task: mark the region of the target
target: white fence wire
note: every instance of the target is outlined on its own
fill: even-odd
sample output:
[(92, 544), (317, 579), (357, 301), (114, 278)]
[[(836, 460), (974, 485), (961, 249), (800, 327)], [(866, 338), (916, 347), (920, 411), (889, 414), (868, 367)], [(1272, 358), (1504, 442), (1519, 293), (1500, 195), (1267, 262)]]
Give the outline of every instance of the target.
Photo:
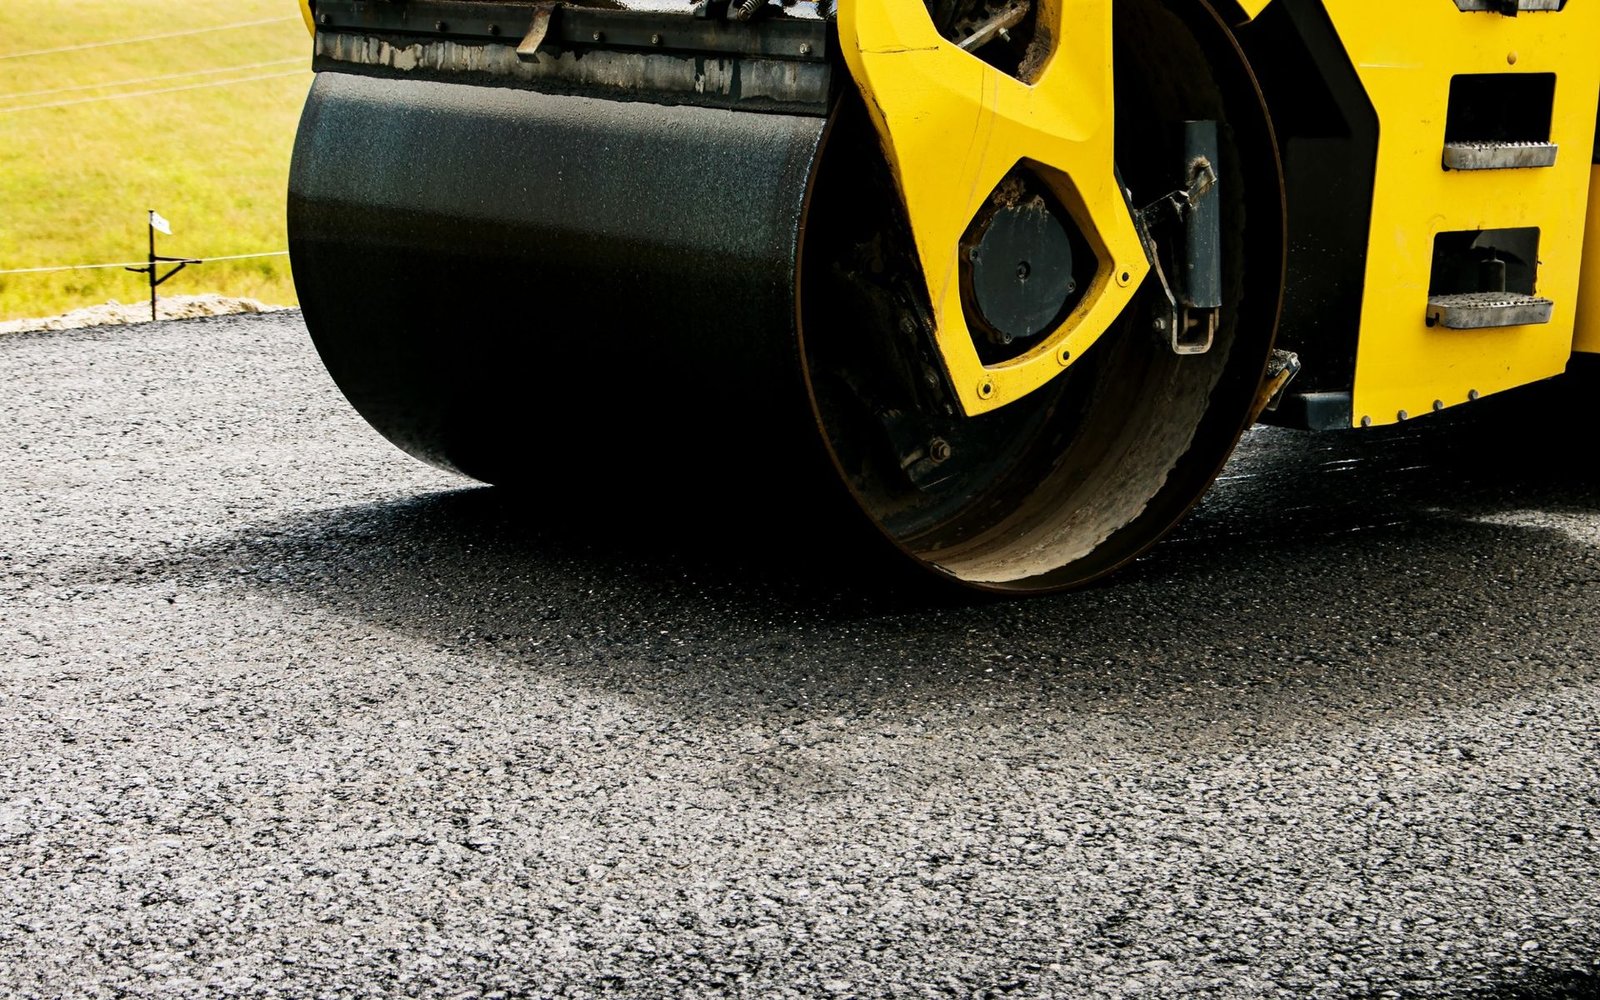
[(298, 14), (261, 19), (119, 39), (0, 54), (0, 61), (30, 58), (56, 54), (175, 38), (220, 31), (233, 30), (279, 23), (300, 19)]
[[(0, 269), (0, 275), (34, 274), (55, 273), (70, 271), (144, 267), (149, 265), (148, 259), (128, 262), (52, 266), (9, 269)], [(203, 263), (287, 256), (288, 250), (188, 259), (195, 263)]]
[(256, 75), (232, 80), (218, 81), (99, 96), (0, 109), (0, 115), (51, 108), (59, 108), (85, 104), (126, 99), (218, 87), (301, 75), (312, 71), (308, 67), (291, 71)]
[[(24, 91), (0, 96), (0, 103), (24, 99), (120, 88), (182, 79), (243, 72), (304, 62), (304, 56), (183, 72), (176, 72), (116, 81)], [(263, 26), (300, 20), (297, 14), (130, 37), (0, 54), (0, 61), (17, 60)], [(0, 115), (220, 87), (297, 76), (311, 71), (308, 66), (292, 70), (149, 89), (97, 95), (0, 108)], [(150, 259), (137, 261), (10, 268), (0, 268), (0, 275), (50, 274), (76, 271), (144, 268), (151, 265)], [(263, 252), (225, 255), (187, 260), (195, 264), (288, 256), (287, 249)]]
[(67, 93), (135, 86), (176, 79), (247, 71), (306, 62), (303, 55), (289, 58), (199, 70), (172, 73), (100, 83), (84, 84), (0, 95), (0, 102), (8, 102), (25, 98), (41, 97)]

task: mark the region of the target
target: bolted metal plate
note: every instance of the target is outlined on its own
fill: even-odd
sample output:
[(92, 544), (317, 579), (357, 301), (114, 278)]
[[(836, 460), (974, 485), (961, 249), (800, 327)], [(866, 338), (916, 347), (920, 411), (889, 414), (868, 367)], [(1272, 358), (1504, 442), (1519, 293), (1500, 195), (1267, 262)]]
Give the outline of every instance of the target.
[(1048, 329), (1062, 312), (1069, 297), (1076, 291), (1071, 242), (1063, 225), (1040, 198), (999, 209), (970, 252), (972, 290), (978, 312), (1002, 343), (1034, 337)]

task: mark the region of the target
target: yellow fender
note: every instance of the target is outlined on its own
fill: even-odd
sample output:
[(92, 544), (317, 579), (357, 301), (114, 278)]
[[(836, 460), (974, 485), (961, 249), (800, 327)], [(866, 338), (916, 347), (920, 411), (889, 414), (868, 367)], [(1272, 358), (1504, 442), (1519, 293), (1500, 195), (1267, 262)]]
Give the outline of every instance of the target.
[(1575, 352), (1600, 353), (1600, 163), (1591, 166), (1586, 234), (1582, 254), (1582, 268), (1576, 309)]
[[(1112, 0), (1054, 0), (1040, 8), (1041, 28), (1057, 45), (1035, 80), (1025, 82), (990, 66), (939, 35), (922, 2), (855, 0), (839, 5), (839, 36), (847, 63), (869, 109), (903, 199), (932, 305), (935, 342), (965, 413), (974, 415), (999, 408), (1046, 384), (1084, 354), (1129, 304), (1151, 268), (1115, 172), (1113, 138)], [(983, 365), (968, 329), (961, 298), (958, 259), (961, 236), (1007, 173), (1021, 162), (1032, 164), (1085, 235), (1100, 264), (1077, 307), (1029, 353), (1003, 364)]]

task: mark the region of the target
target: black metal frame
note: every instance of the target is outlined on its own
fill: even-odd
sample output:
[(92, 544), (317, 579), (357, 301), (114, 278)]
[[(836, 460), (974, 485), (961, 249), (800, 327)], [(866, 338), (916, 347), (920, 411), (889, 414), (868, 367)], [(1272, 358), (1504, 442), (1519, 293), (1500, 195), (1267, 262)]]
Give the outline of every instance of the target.
[(1377, 164), (1378, 117), (1325, 9), (1318, 0), (1277, 0), (1253, 22), (1237, 30), (1266, 95), (1283, 158), (1288, 212), (1288, 259), (1278, 346), (1298, 354), (1304, 366), (1283, 406), (1262, 418), (1271, 422), (1325, 429), (1350, 426), (1350, 414), (1338, 412), (1341, 398), (1347, 403), (1353, 386)]
[[(831, 25), (823, 20), (777, 15), (746, 22), (694, 15), (687, 5), (683, 13), (602, 9), (563, 5), (553, 5), (546, 43), (565, 50), (598, 47), (663, 52), (692, 52), (711, 55), (756, 56), (806, 62), (826, 62), (831, 52)], [(317, 0), (316, 20), (320, 30), (412, 35), (464, 42), (514, 44), (527, 33), (541, 5), (481, 0), (409, 0), (403, 4), (367, 0)]]

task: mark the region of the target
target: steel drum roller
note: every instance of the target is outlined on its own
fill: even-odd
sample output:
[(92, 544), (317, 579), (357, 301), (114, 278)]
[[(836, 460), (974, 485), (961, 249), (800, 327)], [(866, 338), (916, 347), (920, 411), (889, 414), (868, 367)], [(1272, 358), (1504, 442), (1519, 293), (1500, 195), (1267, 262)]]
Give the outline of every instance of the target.
[[(1180, 355), (1155, 334), (1169, 310), (1184, 308), (1152, 278), (1126, 281), (1125, 301), (1082, 356), (1025, 397), (980, 413), (956, 392), (934, 336), (928, 276), (912, 249), (916, 206), (903, 199), (883, 125), (850, 86), (832, 86), (823, 109), (751, 102), (752, 84), (713, 101), (600, 97), (571, 84), (489, 85), (481, 74), (450, 72), (456, 50), (418, 41), (431, 74), (349, 63), (350, 44), (319, 38), (319, 68), (296, 143), (289, 203), (291, 253), (308, 328), (334, 380), (372, 425), (416, 457), (488, 482), (615, 498), (620, 492), (774, 511), (847, 506), (914, 560), (948, 579), (985, 589), (1032, 592), (1083, 583), (1133, 558), (1175, 523), (1214, 476), (1255, 407), (1282, 283), (1282, 215), (1275, 152), (1252, 80), (1208, 6), (1150, 1), (1116, 5), (1117, 174), (1131, 210), (1183, 187), (1183, 123), (1209, 121), (1222, 144), (1204, 191), (1219, 218), (1221, 306), (1209, 306), (1210, 351)], [(1116, 276), (1061, 176), (1021, 163), (996, 190), (972, 236), (988, 301), (1005, 303), (1006, 283), (1048, 274), (1061, 317), (1041, 327), (1038, 286), (1017, 286), (1030, 321), (998, 331), (971, 305), (972, 350), (994, 371), (1025, 362)], [(1148, 228), (1152, 267), (1181, 234), (1151, 213)], [(783, 557), (781, 520), (752, 545)], [(571, 73), (565, 49), (546, 68)]]

